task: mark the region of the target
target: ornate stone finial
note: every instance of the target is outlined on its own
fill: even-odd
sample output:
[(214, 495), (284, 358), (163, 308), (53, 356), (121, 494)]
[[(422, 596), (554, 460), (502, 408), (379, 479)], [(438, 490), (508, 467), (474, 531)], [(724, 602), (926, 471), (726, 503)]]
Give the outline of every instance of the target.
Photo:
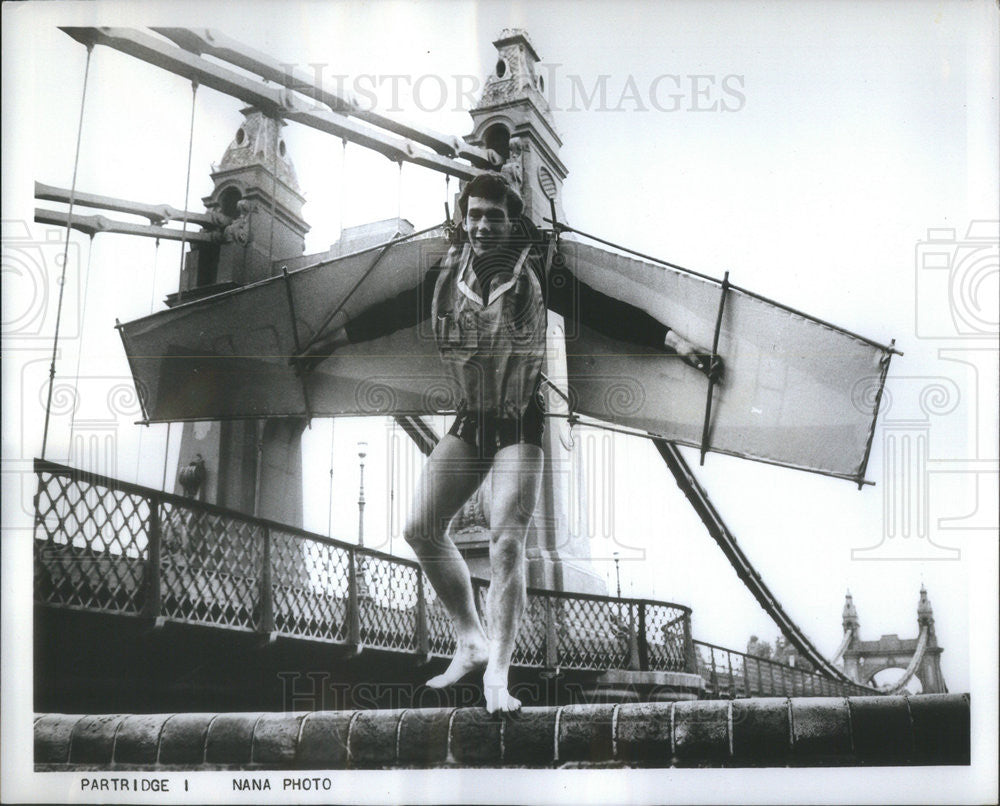
[(860, 626), (858, 614), (854, 605), (852, 595), (848, 589), (845, 598), (845, 602), (842, 614), (842, 625), (844, 632), (853, 631), (857, 632)]
[(218, 169), (220, 171), (251, 166), (259, 166), (269, 171), (277, 170), (277, 176), (297, 192), (299, 188), (294, 167), (289, 157), (281, 131), (285, 125), (283, 121), (265, 116), (261, 111), (251, 107), (241, 110), (245, 119), (227, 148)]
[(932, 606), (927, 594), (925, 586), (921, 583), (920, 596), (917, 609), (918, 621), (918, 626), (933, 626), (934, 620)]

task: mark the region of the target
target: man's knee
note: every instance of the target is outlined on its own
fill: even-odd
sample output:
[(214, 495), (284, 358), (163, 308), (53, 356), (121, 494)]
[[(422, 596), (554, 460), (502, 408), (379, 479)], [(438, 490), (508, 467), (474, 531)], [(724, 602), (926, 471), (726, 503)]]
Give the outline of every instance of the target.
[(501, 530), (493, 533), (491, 540), (491, 562), (493, 573), (508, 573), (523, 564), (525, 553), (525, 535), (523, 531)]
[(414, 521), (407, 524), (403, 530), (403, 537), (405, 541), (412, 549), (416, 550), (431, 543), (432, 539), (428, 529), (421, 523)]

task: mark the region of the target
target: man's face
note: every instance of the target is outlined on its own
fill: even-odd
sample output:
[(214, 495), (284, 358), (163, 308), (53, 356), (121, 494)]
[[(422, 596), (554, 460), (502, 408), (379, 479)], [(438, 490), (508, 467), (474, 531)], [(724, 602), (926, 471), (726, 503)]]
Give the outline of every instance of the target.
[(504, 202), (495, 202), (481, 197), (471, 196), (468, 201), (465, 224), (473, 251), (477, 255), (481, 255), (506, 244), (511, 233), (512, 223)]

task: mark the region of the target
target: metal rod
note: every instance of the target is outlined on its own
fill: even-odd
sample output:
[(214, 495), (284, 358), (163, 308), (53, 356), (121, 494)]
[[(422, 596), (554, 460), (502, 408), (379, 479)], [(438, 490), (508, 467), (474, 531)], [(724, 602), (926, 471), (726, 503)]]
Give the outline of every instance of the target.
[(375, 259), (362, 276), (356, 281), (354, 285), (333, 311), (316, 330), (316, 334), (303, 349), (307, 350), (314, 345), (335, 317), (339, 313), (361, 285), (380, 263), (383, 258), (393, 246), (418, 237), (439, 228), (439, 224), (414, 233), (394, 239), (384, 245)]
[[(290, 279), (287, 267), (282, 267), (282, 275), (284, 281), (290, 316), (295, 353), (297, 355), (301, 353), (297, 326), (296, 315)], [(305, 373), (298, 373), (300, 379), (303, 397), (303, 403), (305, 408), (307, 419), (307, 424), (311, 429), (312, 412)]]
[(849, 680), (846, 675), (823, 657), (808, 638), (786, 613), (780, 603), (766, 585), (738, 544), (735, 537), (714, 507), (705, 491), (675, 445), (664, 440), (654, 440), (654, 445), (660, 453), (676, 482), (736, 572), (738, 577), (791, 643), (804, 657), (825, 675), (842, 682)]
[(485, 171), (485, 169), (461, 163), (454, 158), (430, 151), (412, 140), (395, 136), (353, 120), (337, 112), (316, 108), (315, 101), (310, 107), (295, 97), (291, 91), (279, 85), (274, 86), (202, 59), (180, 48), (137, 30), (123, 28), (61, 27), (72, 38), (89, 45), (100, 44), (117, 50), (241, 100), (260, 109), (269, 115), (281, 117), (351, 141), (382, 154), (393, 161), (402, 160), (468, 180)]
[(167, 426), (166, 442), (164, 454), (164, 458), (162, 472), (162, 478), (161, 487), (164, 492), (166, 492), (166, 482), (169, 457), (170, 441), (171, 435), (172, 423), (168, 421)]
[(267, 80), (301, 93), (343, 115), (357, 118), (378, 127), (411, 139), (444, 155), (464, 157), (480, 167), (499, 166), (499, 155), (494, 151), (477, 147), (456, 136), (441, 134), (428, 129), (411, 126), (362, 107), (353, 98), (332, 91), (323, 84), (319, 76), (312, 80), (296, 70), (293, 65), (280, 64), (267, 55), (215, 30), (153, 27), (152, 30), (170, 39), (181, 47), (199, 56), (207, 54), (254, 73)]
[[(895, 338), (890, 343), (890, 350), (883, 359), (878, 388), (876, 394), (872, 419), (864, 454), (862, 462), (859, 468), (859, 477), (863, 477), (866, 472), (874, 437), (877, 420), (893, 350), (891, 349), (895, 344)], [(858, 489), (862, 489), (862, 483), (859, 482)]]
[(709, 448), (709, 440), (713, 394), (716, 381), (715, 377), (712, 373), (714, 363), (717, 357), (724, 308), (729, 286), (729, 272), (726, 271), (723, 279), (713, 340), (712, 353), (708, 358), (709, 382), (708, 386), (700, 454), (700, 464), (704, 465), (705, 456)]
[[(76, 368), (74, 379), (74, 386), (78, 387), (80, 379), (85, 332), (83, 325), (85, 324), (89, 297), (89, 285), (91, 274), (93, 243), (93, 236), (90, 236), (84, 285), (83, 302), (80, 319), (81, 323), (80, 337), (78, 342)], [(70, 413), (69, 443), (67, 453), (68, 461), (70, 461), (73, 454), (73, 445), (76, 417), (76, 407), (74, 406)]]
[(49, 383), (43, 430), (41, 457), (45, 458), (46, 454), (55, 372), (55, 367), (61, 323), (61, 316), (64, 294), (70, 236), (70, 226), (73, 214), (75, 191), (78, 170), (83, 121), (92, 50), (92, 46), (88, 45), (79, 117), (70, 197), (59, 289), (56, 320), (49, 374)]
[(179, 241), (185, 239), (189, 242), (211, 243), (217, 240), (215, 234), (208, 232), (189, 231), (185, 234), (181, 231), (160, 226), (121, 221), (108, 218), (102, 215), (70, 216), (65, 212), (35, 207), (34, 216), (35, 222), (60, 226), (69, 226), (76, 230), (92, 236), (100, 233), (123, 234)]
[[(178, 210), (167, 204), (151, 204), (131, 201), (89, 193), (77, 192), (75, 196), (75, 205), (85, 207), (109, 210), (146, 217), (153, 224), (161, 224), (187, 216), (189, 222), (207, 226), (219, 226), (219, 222), (210, 213), (197, 213), (186, 210)], [(34, 198), (41, 200), (68, 203), (71, 191), (35, 181)]]
[(179, 281), (178, 285), (177, 304), (181, 304), (183, 293), (183, 277), (185, 257), (185, 249), (187, 242), (187, 226), (188, 222), (187, 213), (188, 200), (190, 188), (192, 153), (198, 83), (196, 79), (192, 81), (192, 94), (188, 150), (186, 180), (184, 200), (184, 214), (182, 222), (182, 235), (180, 249)]

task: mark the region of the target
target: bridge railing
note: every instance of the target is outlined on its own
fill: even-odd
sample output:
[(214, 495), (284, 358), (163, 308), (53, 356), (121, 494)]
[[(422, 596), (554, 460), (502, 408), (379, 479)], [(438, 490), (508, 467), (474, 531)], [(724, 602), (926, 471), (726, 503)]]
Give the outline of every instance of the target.
[[(326, 643), (375, 648), (421, 656), (451, 656), (456, 648), (451, 621), (416, 562), (198, 501), (36, 459), (35, 597), (39, 603), (58, 607), (204, 625)], [(627, 669), (695, 672), (696, 652), (691, 637), (691, 608), (668, 602), (529, 589), (526, 610), (515, 648), (514, 664), (527, 667), (587, 670)], [(486, 621), (486, 581), (474, 580), (477, 606)]]
[(697, 670), (705, 681), (707, 696), (717, 699), (771, 696), (854, 696), (869, 695), (876, 693), (864, 686), (837, 681), (811, 671), (695, 640), (694, 645)]

